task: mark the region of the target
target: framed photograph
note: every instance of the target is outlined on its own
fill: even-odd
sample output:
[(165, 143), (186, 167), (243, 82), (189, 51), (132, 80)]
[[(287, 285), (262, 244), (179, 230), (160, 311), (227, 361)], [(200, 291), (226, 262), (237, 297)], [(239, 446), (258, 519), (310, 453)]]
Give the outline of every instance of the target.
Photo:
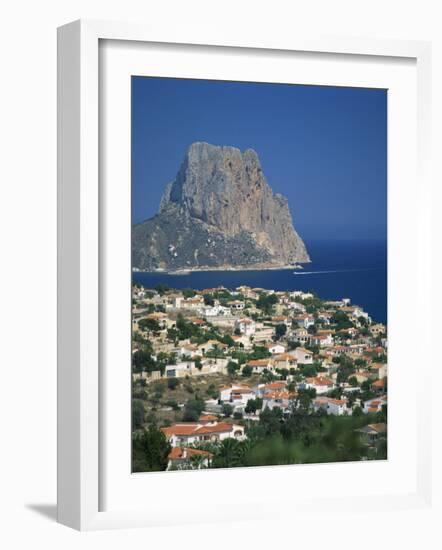
[(424, 245), (429, 229), (430, 183), (428, 177), (430, 47), (427, 43), (339, 38), (282, 37), (277, 44), (231, 36), (212, 44), (202, 37), (177, 36), (127, 24), (80, 21), (59, 28), (58, 90), (59, 128), (59, 194), (58, 521), (80, 530), (214, 521), (220, 521), (285, 517), (339, 506), (342, 512), (355, 506), (381, 509), (428, 506), (431, 491), (430, 438), (426, 420), (431, 404), (413, 375), (417, 361), (424, 374), (430, 368), (429, 335), (421, 334), (416, 349), (416, 319), (426, 318), (430, 307), (430, 250)]

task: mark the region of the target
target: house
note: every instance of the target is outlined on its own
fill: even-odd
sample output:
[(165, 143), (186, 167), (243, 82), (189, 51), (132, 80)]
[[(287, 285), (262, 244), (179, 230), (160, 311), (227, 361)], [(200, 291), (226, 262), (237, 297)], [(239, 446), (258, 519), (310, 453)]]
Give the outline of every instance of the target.
[(379, 412), (382, 410), (382, 406), (387, 405), (387, 398), (384, 394), (383, 396), (375, 398), (368, 400), (364, 403), (363, 409), (364, 413), (374, 413)]
[(315, 389), (318, 395), (323, 394), (333, 389), (334, 385), (333, 381), (331, 379), (321, 376), (315, 377), (309, 377), (305, 379), (305, 381), (300, 384), (300, 388)]
[(367, 445), (371, 445), (377, 442), (381, 437), (385, 437), (387, 433), (387, 424), (383, 423), (377, 423), (373, 424), (369, 424), (355, 431), (360, 433), (362, 438)]
[(369, 372), (367, 371), (360, 371), (362, 372), (357, 372), (351, 375), (351, 377), (355, 377), (358, 383), (358, 384), (362, 384), (363, 382), (368, 381), (371, 379), (371, 376)]
[(227, 302), (227, 306), (229, 307), (232, 312), (238, 311), (242, 311), (245, 307), (245, 305), (244, 301), (236, 300), (231, 301)]
[(178, 423), (168, 427), (162, 427), (161, 430), (173, 447), (189, 446), (197, 443), (222, 441), (229, 438), (233, 438), (238, 440), (242, 440), (246, 439), (244, 426), (222, 422), (214, 421), (209, 423)]
[(347, 399), (337, 399), (321, 396), (315, 398), (313, 402), (313, 406), (316, 411), (321, 409), (326, 411), (328, 415), (330, 414), (338, 416), (348, 414), (352, 411), (347, 407)]
[(249, 360), (247, 364), (251, 367), (253, 368), (253, 372), (257, 373), (261, 373), (265, 371), (266, 370), (273, 372), (275, 371), (275, 367), (273, 363), (270, 358), (266, 358), (262, 359), (254, 360)]
[(313, 362), (313, 356), (312, 352), (302, 347), (298, 347), (291, 351), (290, 354), (294, 356), (296, 359), (298, 364), (312, 364)]
[(181, 357), (186, 357), (193, 358), (198, 355), (200, 354), (198, 347), (195, 345), (190, 344), (186, 344), (180, 347), (178, 352)]
[(204, 359), (200, 366), (202, 368), (197, 368), (194, 361), (186, 361), (180, 362), (175, 365), (166, 365), (164, 374), (166, 378), (182, 378), (188, 376), (200, 376), (210, 374), (220, 373), (225, 374), (226, 372), (227, 359), (221, 358), (216, 359)]
[(255, 393), (250, 387), (245, 385), (234, 384), (229, 386), (222, 386), (219, 388), (220, 394), (220, 400), (223, 402), (233, 402), (233, 395), (237, 403), (241, 400), (246, 404), (248, 399), (252, 399), (255, 397)]
[(333, 339), (331, 333), (327, 333), (329, 334), (321, 334), (309, 335), (309, 343), (311, 346), (315, 346), (324, 347), (331, 346), (333, 343)]
[(175, 378), (173, 377), (180, 378), (184, 377), (187, 375), (191, 375), (193, 370), (195, 369), (195, 365), (193, 361), (187, 361), (183, 362), (180, 362), (174, 365), (166, 365), (164, 375), (168, 378)]
[(227, 345), (217, 340), (208, 340), (208, 341), (198, 346), (198, 350), (200, 354), (206, 354), (206, 353), (215, 349), (222, 351), (229, 349)]
[(264, 384), (260, 384), (258, 387), (258, 393), (261, 397), (267, 393), (276, 392), (280, 392), (286, 390), (287, 384), (285, 381), (276, 381), (270, 383)]
[(230, 315), (230, 309), (225, 307), (218, 304), (218, 305), (202, 307), (199, 311), (205, 318)]
[(281, 354), (285, 352), (285, 346), (281, 344), (277, 343), (269, 343), (265, 346), (271, 354)]
[(384, 378), (378, 379), (373, 382), (372, 381), (371, 388), (372, 390), (377, 392), (384, 393), (386, 392), (387, 386), (387, 379), (386, 377)]
[(279, 316), (273, 316), (271, 319), (272, 324), (278, 325), (279, 324), (283, 324), (287, 327), (290, 327), (291, 325), (291, 320), (289, 317), (281, 315), (277, 315)]
[(297, 367), (297, 359), (292, 354), (286, 353), (282, 353), (272, 357), (273, 362), (275, 369), (288, 369)]
[(373, 364), (369, 365), (369, 370), (379, 379), (385, 378), (387, 375), (387, 364), (383, 363), (371, 363)]
[(232, 390), (230, 396), (230, 401), (232, 405), (236, 408), (242, 408), (246, 406), (248, 401), (255, 398), (255, 392), (249, 388), (237, 388)]
[(304, 328), (298, 328), (293, 330), (292, 330), (288, 336), (296, 342), (297, 342), (301, 344), (307, 344), (309, 340), (309, 335), (308, 331)]
[(294, 301), (290, 301), (286, 304), (288, 308), (301, 313), (305, 313), (306, 311), (306, 307), (302, 304), (298, 302)]
[(232, 338), (236, 345), (240, 345), (239, 346), (244, 348), (245, 349), (250, 349), (252, 346), (252, 344), (249, 337), (244, 335), (233, 335)]
[(192, 467), (196, 469), (207, 468), (209, 467), (213, 458), (213, 454), (207, 451), (186, 447), (173, 447), (168, 456), (168, 461), (167, 470), (173, 470), (188, 469)]
[(293, 291), (290, 293), (290, 297), (295, 298), (301, 299), (302, 300), (309, 299), (313, 298), (313, 294), (309, 293), (310, 292), (297, 291)]
[(255, 344), (256, 343), (263, 342), (267, 342), (272, 339), (273, 335), (274, 335), (275, 331), (274, 327), (266, 327), (261, 323), (257, 323), (255, 332), (253, 336)]
[(303, 327), (303, 328), (307, 329), (311, 326), (314, 325), (314, 317), (311, 315), (306, 313), (297, 316), (294, 318), (299, 327)]
[(247, 318), (242, 318), (235, 321), (235, 329), (238, 329), (241, 334), (247, 335), (249, 336), (255, 334), (256, 329), (256, 325), (254, 320)]
[(174, 295), (169, 297), (171, 300), (173, 308), (177, 309), (181, 309), (184, 299), (183, 295), (181, 294), (177, 295)]
[(204, 305), (204, 300), (203, 296), (197, 295), (193, 297), (185, 300), (181, 303), (181, 308), (192, 310), (194, 310), (201, 309)]
[(268, 392), (263, 395), (263, 401), (262, 410), (268, 408), (271, 410), (276, 407), (285, 410), (289, 407), (290, 401), (294, 396), (294, 394), (291, 394), (287, 391), (271, 391), (273, 392)]

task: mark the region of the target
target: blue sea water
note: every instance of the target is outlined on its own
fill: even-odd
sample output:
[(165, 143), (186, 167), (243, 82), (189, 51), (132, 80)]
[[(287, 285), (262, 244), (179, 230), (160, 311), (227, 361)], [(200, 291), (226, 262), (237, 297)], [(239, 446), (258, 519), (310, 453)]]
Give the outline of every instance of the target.
[(351, 299), (352, 303), (362, 306), (376, 322), (387, 323), (387, 245), (385, 241), (321, 240), (323, 241), (305, 241), (312, 262), (303, 266), (303, 270), (295, 271), (290, 269), (278, 270), (194, 272), (183, 275), (172, 275), (164, 273), (151, 273), (133, 272), (133, 281), (150, 288), (162, 282), (173, 288), (190, 288), (199, 289), (215, 287), (221, 285), (231, 289), (244, 285), (279, 290), (291, 290), (314, 291), (320, 298), (332, 300), (346, 297)]

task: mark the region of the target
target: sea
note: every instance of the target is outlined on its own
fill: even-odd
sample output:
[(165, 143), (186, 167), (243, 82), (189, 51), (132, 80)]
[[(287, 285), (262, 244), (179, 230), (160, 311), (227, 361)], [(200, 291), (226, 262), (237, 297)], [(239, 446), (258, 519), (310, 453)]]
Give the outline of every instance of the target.
[(321, 299), (332, 300), (350, 298), (352, 303), (362, 306), (374, 322), (387, 323), (387, 242), (377, 240), (307, 240), (305, 243), (312, 262), (304, 265), (302, 270), (285, 269), (279, 270), (221, 271), (193, 272), (177, 275), (162, 273), (133, 272), (133, 281), (151, 289), (161, 282), (170, 287), (180, 289), (186, 288), (201, 289), (222, 286), (232, 289), (242, 285), (267, 289), (314, 291)]

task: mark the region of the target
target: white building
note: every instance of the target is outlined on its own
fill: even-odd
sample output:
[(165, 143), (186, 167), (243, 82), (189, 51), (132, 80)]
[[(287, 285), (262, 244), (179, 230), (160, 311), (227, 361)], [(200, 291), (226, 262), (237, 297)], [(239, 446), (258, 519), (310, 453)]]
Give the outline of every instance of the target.
[(240, 311), (244, 310), (245, 306), (245, 303), (242, 301), (238, 300), (235, 300), (227, 302), (227, 306), (229, 307), (232, 312)]
[(266, 345), (266, 347), (271, 354), (281, 354), (285, 352), (285, 346), (281, 344), (277, 343), (270, 343)]
[(364, 413), (374, 413), (379, 412), (382, 410), (382, 406), (387, 404), (387, 397), (388, 396), (384, 395), (383, 396), (374, 398), (369, 400), (364, 403), (364, 405), (363, 409)]
[(332, 380), (328, 378), (321, 376), (315, 377), (309, 377), (305, 379), (305, 381), (300, 384), (300, 388), (315, 389), (317, 394), (320, 395), (326, 393), (334, 388), (334, 384)]
[(213, 421), (208, 423), (181, 423), (175, 424), (169, 427), (163, 427), (161, 430), (169, 441), (173, 447), (180, 447), (187, 446), (199, 443), (223, 441), (224, 439), (233, 438), (238, 440), (242, 440), (246, 439), (244, 426), (223, 422)]
[(289, 353), (294, 356), (299, 364), (312, 364), (313, 362), (313, 356), (312, 352), (302, 347), (298, 347), (296, 348)]
[(213, 454), (207, 451), (186, 447), (173, 447), (168, 456), (168, 461), (167, 470), (176, 470), (193, 468), (195, 464), (197, 469), (205, 468), (209, 467), (213, 457)]
[(295, 320), (298, 325), (299, 326), (304, 328), (307, 329), (311, 326), (314, 325), (314, 317), (311, 315), (306, 313), (304, 314), (298, 315), (295, 319)]
[(213, 306), (208, 306), (204, 307), (199, 310), (199, 313), (206, 317), (210, 317), (223, 316), (230, 315), (230, 309), (220, 305), (215, 305)]
[(351, 413), (351, 409), (347, 408), (347, 401), (344, 399), (337, 399), (321, 396), (314, 399), (313, 406), (316, 411), (320, 409), (324, 410), (329, 414), (336, 415), (338, 416)]
[(229, 386), (220, 386), (220, 400), (226, 403), (233, 402), (234, 398), (238, 403), (238, 399), (239, 400), (243, 401), (245, 405), (249, 399), (253, 399), (255, 397), (255, 393), (249, 386), (237, 384), (233, 384)]
[(240, 333), (248, 336), (253, 335), (255, 334), (256, 328), (256, 323), (252, 319), (246, 318), (242, 318), (235, 321), (235, 329), (239, 329)]

